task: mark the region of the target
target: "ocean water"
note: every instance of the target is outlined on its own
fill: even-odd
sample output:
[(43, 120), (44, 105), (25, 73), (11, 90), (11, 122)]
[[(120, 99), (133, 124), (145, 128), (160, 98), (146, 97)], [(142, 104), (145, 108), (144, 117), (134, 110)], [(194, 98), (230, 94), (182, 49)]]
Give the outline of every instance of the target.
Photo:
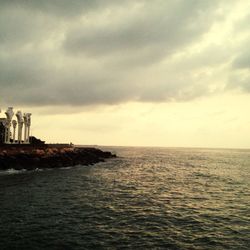
[(79, 166), (72, 168), (26, 172), (10, 170), (6, 172), (0, 172), (0, 249), (152, 249), (250, 249), (250, 150), (195, 149), (167, 148), (134, 148), (118, 147), (105, 149), (116, 153), (120, 156), (92, 166)]

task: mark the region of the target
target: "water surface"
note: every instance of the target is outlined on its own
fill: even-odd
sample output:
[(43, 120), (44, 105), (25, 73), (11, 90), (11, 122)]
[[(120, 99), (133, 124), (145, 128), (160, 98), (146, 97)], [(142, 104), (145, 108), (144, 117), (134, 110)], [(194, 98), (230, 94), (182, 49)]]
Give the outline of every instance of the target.
[(91, 166), (80, 166), (72, 168), (26, 172), (26, 171), (16, 172), (12, 170), (5, 172), (0, 172), (0, 249), (155, 249), (250, 249), (250, 150), (186, 149), (156, 148), (120, 148), (105, 148), (116, 152), (121, 157)]

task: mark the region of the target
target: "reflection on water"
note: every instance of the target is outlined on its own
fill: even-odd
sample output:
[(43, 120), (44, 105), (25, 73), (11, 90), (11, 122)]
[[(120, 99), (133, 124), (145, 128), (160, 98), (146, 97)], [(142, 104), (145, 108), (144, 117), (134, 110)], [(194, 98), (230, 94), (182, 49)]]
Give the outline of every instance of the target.
[(18, 173), (0, 173), (0, 249), (76, 249), (111, 248), (148, 249), (152, 248), (187, 249), (249, 249), (250, 211), (250, 151), (244, 150), (175, 149), (153, 148), (111, 148), (121, 157), (93, 166)]

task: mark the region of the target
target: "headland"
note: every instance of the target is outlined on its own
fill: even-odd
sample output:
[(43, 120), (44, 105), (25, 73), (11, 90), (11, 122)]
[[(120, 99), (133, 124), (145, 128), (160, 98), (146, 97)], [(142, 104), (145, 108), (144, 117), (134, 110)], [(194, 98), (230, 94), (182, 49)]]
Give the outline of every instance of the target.
[(11, 169), (19, 170), (23, 169), (30, 170), (50, 168), (57, 168), (73, 166), (80, 165), (91, 165), (100, 162), (102, 162), (106, 159), (116, 157), (115, 155), (109, 152), (105, 152), (101, 150), (96, 148), (84, 147), (75, 147), (71, 145), (60, 144), (54, 145), (45, 144), (40, 146), (28, 145), (4, 145), (0, 146), (0, 170), (4, 170)]
[[(15, 114), (13, 107), (8, 107), (5, 113), (6, 117), (0, 118), (0, 170), (14, 169), (19, 170), (23, 169), (32, 170), (39, 168), (56, 168), (80, 165), (88, 165), (100, 162), (108, 158), (117, 157), (109, 152), (104, 152), (97, 148), (83, 147), (75, 147), (72, 143), (68, 144), (47, 144), (43, 141), (35, 137), (30, 135), (31, 127), (31, 113), (22, 113), (19, 109)], [(16, 121), (14, 118), (16, 115)]]

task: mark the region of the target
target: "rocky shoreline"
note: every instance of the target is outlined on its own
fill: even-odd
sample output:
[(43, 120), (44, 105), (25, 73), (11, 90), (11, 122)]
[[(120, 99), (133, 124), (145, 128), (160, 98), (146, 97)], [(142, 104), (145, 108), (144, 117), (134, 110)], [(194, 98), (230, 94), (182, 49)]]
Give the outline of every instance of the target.
[(62, 147), (64, 148), (56, 147), (43, 147), (39, 148), (27, 147), (14, 148), (8, 147), (10, 148), (0, 148), (0, 170), (5, 170), (9, 169), (22, 170), (20, 169), (33, 170), (39, 168), (57, 168), (73, 166), (80, 165), (91, 165), (99, 162), (103, 162), (105, 159), (117, 157), (110, 152), (105, 152), (101, 150), (96, 148), (78, 147)]

